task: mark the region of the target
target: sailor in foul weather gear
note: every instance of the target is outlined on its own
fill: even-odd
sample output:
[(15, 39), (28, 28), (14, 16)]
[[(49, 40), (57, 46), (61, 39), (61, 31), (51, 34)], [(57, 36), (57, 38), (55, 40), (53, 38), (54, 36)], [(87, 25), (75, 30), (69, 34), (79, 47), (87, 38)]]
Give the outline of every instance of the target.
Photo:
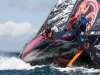
[(52, 26), (51, 31), (58, 32), (58, 29), (56, 25), (54, 24), (52, 24)]
[(58, 29), (56, 25), (54, 24), (52, 24), (51, 30), (49, 36), (49, 38), (53, 40), (53, 35), (54, 37), (55, 32), (58, 32)]
[(76, 20), (75, 15), (72, 15), (69, 20), (70, 26), (69, 24), (68, 29), (72, 29), (74, 24), (77, 19)]
[(42, 35), (44, 37), (45, 41), (49, 35), (51, 31), (51, 28), (46, 28), (48, 29), (43, 30)]
[(88, 23), (89, 25), (89, 19), (87, 18), (86, 17), (84, 14), (82, 14), (79, 19), (80, 30), (79, 33), (80, 33), (79, 36), (80, 39), (83, 39), (84, 35), (85, 30), (86, 32), (86, 27)]
[(86, 17), (84, 14), (82, 14), (79, 19), (80, 29), (81, 31), (85, 32), (87, 24), (89, 23), (89, 19), (87, 18)]

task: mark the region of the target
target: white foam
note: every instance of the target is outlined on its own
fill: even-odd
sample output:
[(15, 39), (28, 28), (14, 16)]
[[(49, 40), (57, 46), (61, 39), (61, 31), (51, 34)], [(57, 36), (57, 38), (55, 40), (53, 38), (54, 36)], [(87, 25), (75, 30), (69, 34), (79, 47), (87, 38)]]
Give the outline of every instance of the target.
[[(40, 68), (46, 65), (38, 66), (39, 65), (33, 66), (32, 66), (28, 63), (23, 62), (21, 59), (15, 57), (11, 57), (7, 58), (9, 57), (6, 57), (2, 56), (4, 57), (0, 56), (0, 70), (26, 70), (35, 69), (36, 67)], [(100, 72), (100, 69), (94, 69), (92, 68), (90, 69), (82, 67), (65, 67), (67, 68), (55, 67), (55, 66), (51, 64), (50, 68), (51, 66), (51, 69), (56, 69), (62, 72), (66, 72), (67, 73), (73, 71), (74, 72), (78, 71), (82, 71), (82, 73), (95, 73)]]
[(81, 71), (83, 73), (95, 73), (100, 72), (100, 69), (96, 69), (92, 68), (90, 69), (82, 67), (68, 67), (64, 68), (56, 67), (52, 67), (53, 69), (57, 69), (62, 72), (69, 72), (74, 71), (72, 72)]
[(15, 57), (11, 57), (7, 58), (8, 57), (1, 57), (0, 55), (0, 70), (12, 70), (16, 69), (17, 70), (26, 70), (33, 69), (37, 67), (44, 67), (42, 66), (37, 66), (39, 65), (35, 66), (32, 66), (28, 63), (23, 62), (21, 59)]

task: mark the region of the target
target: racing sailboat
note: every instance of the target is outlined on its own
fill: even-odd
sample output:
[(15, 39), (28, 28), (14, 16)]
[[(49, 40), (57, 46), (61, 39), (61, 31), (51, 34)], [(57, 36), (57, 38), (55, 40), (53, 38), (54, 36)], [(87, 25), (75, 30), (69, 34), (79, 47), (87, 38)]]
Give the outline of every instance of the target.
[[(87, 46), (87, 42), (85, 40), (84, 42), (79, 39), (77, 33), (79, 28), (78, 27), (74, 28), (71, 30), (68, 29), (67, 31), (65, 30), (69, 24), (69, 19), (70, 15), (75, 14), (75, 17), (78, 18), (81, 14), (85, 14), (88, 19), (89, 17), (91, 24), (88, 25), (86, 29), (86, 33), (87, 31), (89, 36), (91, 29), (94, 29), (94, 26), (96, 26), (98, 22), (98, 27), (99, 25), (99, 19), (100, 15), (98, 14), (100, 11), (99, 12), (100, 5), (99, 0), (58, 0), (58, 1), (54, 6), (54, 7), (51, 11), (46, 20), (38, 32), (34, 39), (33, 39), (27, 44), (26, 44), (22, 53), (22, 60), (26, 62), (32, 64), (30, 65), (44, 64), (53, 63), (53, 62), (57, 64), (62, 67), (65, 67), (70, 66), (77, 60), (82, 61), (81, 63), (84, 61), (82, 60), (86, 61), (82, 64), (86, 63), (85, 62), (89, 64), (91, 62), (93, 64), (94, 64), (92, 60), (93, 57), (89, 56), (91, 55), (94, 56), (94, 60), (93, 58), (94, 61), (95, 59), (96, 54), (98, 58), (96, 61), (99, 60), (99, 49), (97, 53), (96, 50), (92, 48), (90, 53), (90, 49), (88, 48), (85, 52), (85, 49), (83, 49), (83, 45), (86, 43)], [(45, 42), (43, 41), (44, 39), (42, 35), (41, 35), (43, 30), (47, 27), (50, 26), (51, 23), (55, 23), (59, 30), (59, 32), (55, 33), (54, 37), (53, 35), (53, 40), (49, 39), (49, 41)], [(100, 36), (95, 36), (98, 38), (94, 40), (95, 46), (93, 46), (91, 47), (95, 47), (97, 46), (96, 42), (98, 41), (99, 37)], [(91, 44), (92, 43), (89, 43), (89, 47)], [(87, 40), (88, 38), (89, 37), (85, 38)], [(94, 54), (94, 52), (96, 52), (95, 55)], [(88, 57), (83, 57), (86, 56)], [(83, 60), (86, 59), (88, 60)], [(78, 58), (79, 57), (81, 58)]]
[[(68, 21), (68, 17), (69, 17), (73, 10), (71, 10), (75, 8), (74, 7), (76, 4), (76, 0), (68, 1), (70, 0), (65, 0), (61, 1), (63, 0), (58, 0), (54, 7), (51, 11), (51, 12), (48, 16), (46, 20), (38, 32), (34, 39), (32, 39), (27, 45), (26, 44), (22, 53), (22, 59), (26, 62), (31, 62), (35, 59), (31, 59), (32, 55), (31, 57), (29, 57), (28, 56), (29, 54), (33, 52), (34, 54), (35, 49), (39, 48), (41, 50), (45, 48), (50, 44), (57, 40), (69, 40), (73, 39), (72, 35), (73, 37), (76, 33), (77, 28), (73, 30), (65, 31), (64, 29)], [(49, 26), (50, 28), (50, 24), (53, 23), (58, 27), (59, 31), (55, 33), (54, 37), (53, 35), (53, 40), (49, 40), (49, 42), (45, 42), (43, 41), (44, 39), (42, 35), (43, 30), (48, 26), (48, 22), (50, 23)], [(27, 57), (29, 58), (28, 59), (26, 59)]]

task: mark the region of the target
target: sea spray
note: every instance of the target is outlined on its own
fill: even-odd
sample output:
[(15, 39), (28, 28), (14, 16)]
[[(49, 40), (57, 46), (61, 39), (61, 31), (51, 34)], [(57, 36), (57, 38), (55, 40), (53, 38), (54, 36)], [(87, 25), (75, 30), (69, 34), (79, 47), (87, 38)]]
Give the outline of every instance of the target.
[(28, 63), (26, 63), (19, 58), (15, 57), (10, 57), (0, 56), (0, 70), (26, 70), (33, 69), (37, 67), (43, 67), (41, 66), (32, 66)]
[(85, 74), (89, 75), (93, 74), (91, 75), (96, 74), (100, 74), (100, 69), (94, 69), (92, 68), (90, 69), (82, 67), (74, 67), (74, 66), (63, 68), (59, 67), (55, 67), (53, 64), (49, 65), (37, 66), (39, 65), (33, 66), (32, 66), (28, 63), (23, 62), (20, 58), (14, 57), (10, 57), (0, 56), (0, 60), (1, 58), (0, 63), (0, 71), (1, 69), (0, 74), (2, 74), (5, 70), (7, 74), (8, 73), (12, 73), (12, 75), (16, 73), (15, 72), (18, 74), (24, 74), (22, 73), (28, 74), (26, 73), (31, 74), (31, 73), (34, 74), (47, 74), (45, 75), (52, 74), (50, 75), (55, 74), (63, 74), (67, 75), (65, 74), (75, 75), (79, 75), (80, 73), (80, 75), (84, 74), (85, 75)]
[(57, 70), (61, 72), (62, 72), (73, 75), (78, 75), (76, 74), (80, 75), (83, 74), (81, 75), (85, 74), (84, 75), (86, 74), (87, 75), (100, 74), (100, 69), (96, 69), (92, 68), (90, 69), (82, 67), (77, 67), (73, 66), (64, 68), (59, 67), (55, 67), (53, 66), (52, 68)]

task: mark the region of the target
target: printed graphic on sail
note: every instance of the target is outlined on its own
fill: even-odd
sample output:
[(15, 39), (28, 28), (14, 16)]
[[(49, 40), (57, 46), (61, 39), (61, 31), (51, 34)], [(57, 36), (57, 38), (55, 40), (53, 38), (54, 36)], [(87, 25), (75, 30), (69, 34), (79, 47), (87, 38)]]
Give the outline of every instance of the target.
[[(90, 24), (86, 27), (86, 31), (88, 31), (95, 28), (98, 28), (93, 26), (95, 26), (99, 25), (100, 20), (100, 13), (99, 15), (100, 11), (100, 0), (78, 0), (78, 3), (76, 9), (74, 13), (76, 18), (80, 16), (81, 14), (85, 14), (88, 19), (89, 17)], [(99, 26), (98, 26), (99, 28), (100, 28)]]

